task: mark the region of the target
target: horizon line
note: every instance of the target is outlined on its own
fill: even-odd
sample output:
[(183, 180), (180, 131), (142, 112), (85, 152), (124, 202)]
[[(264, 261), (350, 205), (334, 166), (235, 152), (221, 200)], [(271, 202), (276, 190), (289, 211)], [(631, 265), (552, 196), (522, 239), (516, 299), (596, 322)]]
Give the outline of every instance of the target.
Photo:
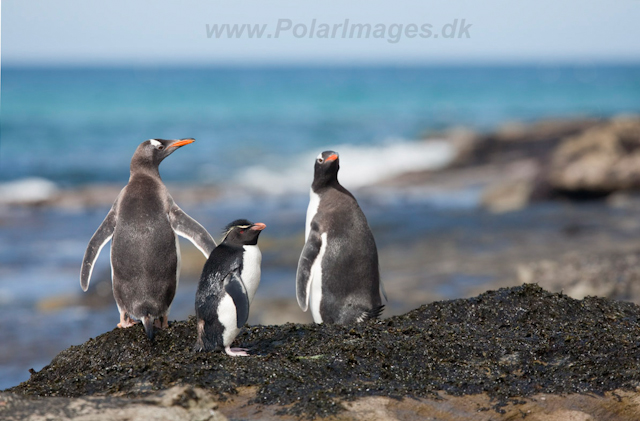
[(640, 66), (640, 58), (628, 59), (592, 60), (581, 59), (577, 60), (529, 60), (515, 61), (493, 60), (477, 61), (473, 60), (459, 61), (403, 61), (399, 62), (377, 61), (370, 61), (346, 62), (342, 61), (330, 62), (298, 62), (294, 61), (274, 62), (269, 61), (263, 62), (237, 61), (204, 62), (196, 61), (188, 63), (182, 62), (135, 62), (127, 61), (105, 62), (56, 62), (8, 61), (4, 60), (0, 61), (0, 69), (39, 69), (66, 69), (70, 68), (81, 69), (119, 69), (128, 68), (151, 69), (205, 69), (220, 68), (265, 69), (290, 68), (310, 69), (337, 68), (441, 68), (489, 68), (496, 67), (511, 68), (528, 67), (551, 68), (574, 67), (635, 67)]

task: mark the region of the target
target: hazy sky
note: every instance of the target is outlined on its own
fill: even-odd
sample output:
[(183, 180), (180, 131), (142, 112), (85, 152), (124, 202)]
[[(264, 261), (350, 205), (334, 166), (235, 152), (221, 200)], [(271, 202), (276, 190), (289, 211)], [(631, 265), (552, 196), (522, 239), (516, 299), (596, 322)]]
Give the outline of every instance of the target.
[[(2, 0), (2, 64), (78, 64), (89, 65), (112, 64), (142, 64), (161, 65), (241, 63), (310, 64), (406, 63), (566, 62), (640, 61), (640, 0), (492, 0), (346, 1), (186, 0)], [(246, 31), (239, 37), (228, 38), (223, 24), (256, 25), (264, 30), (262, 38), (248, 38)], [(215, 37), (216, 28), (223, 31), (222, 37)], [(343, 34), (345, 19), (348, 19), (347, 32)], [(354, 25), (370, 25), (368, 38), (366, 28)], [(455, 36), (451, 37), (456, 20)]]

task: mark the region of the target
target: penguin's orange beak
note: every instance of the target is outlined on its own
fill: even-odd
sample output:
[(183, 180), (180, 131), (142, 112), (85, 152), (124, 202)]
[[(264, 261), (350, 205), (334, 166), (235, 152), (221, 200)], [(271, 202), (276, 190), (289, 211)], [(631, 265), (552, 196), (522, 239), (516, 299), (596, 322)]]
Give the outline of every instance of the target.
[(338, 155), (337, 154), (333, 154), (331, 155), (325, 159), (325, 162), (333, 161), (337, 159), (338, 159)]
[(187, 139), (182, 139), (170, 145), (170, 147), (179, 147), (195, 142), (195, 139), (189, 138)]
[(251, 230), (255, 230), (260, 231), (266, 228), (266, 224), (262, 223), (255, 223), (251, 228)]

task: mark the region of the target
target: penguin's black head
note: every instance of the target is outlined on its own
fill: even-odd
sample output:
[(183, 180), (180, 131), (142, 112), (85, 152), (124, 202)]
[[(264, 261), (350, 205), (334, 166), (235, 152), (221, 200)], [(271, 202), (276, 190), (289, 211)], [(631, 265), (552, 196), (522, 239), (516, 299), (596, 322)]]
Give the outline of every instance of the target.
[(222, 242), (239, 246), (246, 245), (256, 245), (261, 231), (267, 226), (263, 223), (253, 223), (245, 219), (237, 219), (226, 226), (224, 238)]
[(150, 139), (140, 144), (135, 152), (131, 162), (131, 171), (134, 172), (134, 171), (146, 168), (157, 168), (164, 159), (181, 147), (188, 144), (193, 143), (196, 139), (188, 138), (183, 139), (176, 139), (172, 140), (158, 139)]
[(337, 175), (339, 168), (339, 156), (337, 152), (331, 151), (325, 151), (318, 155), (315, 162), (314, 173), (314, 180), (312, 186), (315, 190), (335, 182), (337, 183)]

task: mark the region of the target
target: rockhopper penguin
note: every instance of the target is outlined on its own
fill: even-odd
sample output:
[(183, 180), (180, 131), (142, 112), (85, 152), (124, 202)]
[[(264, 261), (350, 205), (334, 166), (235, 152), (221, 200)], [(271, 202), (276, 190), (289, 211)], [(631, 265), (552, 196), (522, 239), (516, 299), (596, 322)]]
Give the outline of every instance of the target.
[(178, 235), (188, 239), (207, 257), (216, 246), (215, 241), (201, 225), (189, 216), (175, 203), (161, 179), (158, 168), (162, 160), (184, 145), (192, 143), (193, 139), (170, 140), (150, 139), (140, 144), (136, 150), (131, 161), (129, 182), (121, 191), (108, 214), (91, 239), (87, 247), (81, 268), (80, 281), (83, 291), (87, 290), (95, 262), (102, 248), (108, 241), (112, 239), (111, 252), (112, 286), (114, 295), (120, 314), (119, 328), (131, 327), (138, 320), (142, 321), (148, 337), (152, 340), (154, 333), (154, 325), (159, 328), (167, 328), (169, 310), (177, 288), (180, 266), (180, 255)]
[(316, 158), (314, 174), (306, 220), (305, 243), (298, 264), (296, 280), (297, 301), (303, 311), (311, 310), (313, 320), (317, 323), (331, 323), (348, 324), (379, 317), (384, 307), (381, 302), (381, 292), (386, 298), (379, 276), (378, 256), (375, 241), (365, 216), (353, 195), (338, 182), (339, 158), (338, 153), (331, 151), (324, 151)]
[(203, 269), (196, 295), (195, 307), (197, 323), (197, 339), (194, 351), (211, 351), (222, 347), (229, 356), (247, 356), (247, 350), (242, 348), (230, 348), (231, 344), (247, 321), (249, 314), (249, 307), (260, 281), (261, 269), (261, 253), (257, 245), (258, 237), (266, 225), (262, 223), (253, 223), (245, 219), (238, 219), (227, 226), (224, 238), (220, 244), (210, 255)]

